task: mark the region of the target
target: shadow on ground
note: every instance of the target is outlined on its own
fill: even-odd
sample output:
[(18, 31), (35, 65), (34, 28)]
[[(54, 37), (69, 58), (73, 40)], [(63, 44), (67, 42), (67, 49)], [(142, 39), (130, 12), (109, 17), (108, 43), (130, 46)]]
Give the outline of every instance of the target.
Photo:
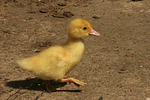
[[(44, 83), (46, 81), (36, 78), (31, 78), (33, 79), (29, 79), (14, 81), (10, 81), (5, 83), (6, 86), (13, 88), (20, 89), (35, 90), (42, 91), (46, 91), (46, 87)], [(67, 83), (61, 83), (57, 81), (51, 80), (50, 81), (51, 85), (56, 88), (65, 86)], [(51, 87), (50, 90), (52, 92), (80, 92), (83, 90), (53, 90)]]

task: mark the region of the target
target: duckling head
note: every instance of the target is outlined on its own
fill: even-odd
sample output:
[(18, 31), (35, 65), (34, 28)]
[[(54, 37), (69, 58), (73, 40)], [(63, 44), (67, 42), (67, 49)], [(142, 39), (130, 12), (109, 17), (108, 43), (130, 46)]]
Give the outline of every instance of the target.
[(90, 22), (84, 19), (77, 18), (77, 19), (72, 20), (68, 26), (68, 33), (71, 37), (78, 38), (79, 38), (90, 35), (96, 36), (100, 36), (100, 34), (94, 30), (93, 29), (91, 26)]

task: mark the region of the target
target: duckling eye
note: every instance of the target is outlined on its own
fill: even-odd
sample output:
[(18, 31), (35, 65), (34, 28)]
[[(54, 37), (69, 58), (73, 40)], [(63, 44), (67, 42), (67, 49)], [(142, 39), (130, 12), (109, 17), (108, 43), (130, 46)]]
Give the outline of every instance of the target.
[(88, 27), (83, 27), (83, 30), (86, 30), (87, 28)]

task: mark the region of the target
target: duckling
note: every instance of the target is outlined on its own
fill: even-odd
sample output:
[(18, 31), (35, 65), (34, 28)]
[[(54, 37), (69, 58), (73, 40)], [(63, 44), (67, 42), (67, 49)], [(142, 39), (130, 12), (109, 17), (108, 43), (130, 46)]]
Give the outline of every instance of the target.
[[(22, 59), (23, 60), (18, 60), (17, 62), (19, 66), (28, 71), (30, 71), (38, 77), (44, 80), (55, 80), (61, 82), (66, 82), (73, 83), (77, 85), (82, 86), (86, 85), (87, 84), (83, 82), (73, 78), (63, 78), (66, 74), (70, 72), (80, 61), (82, 58), (84, 51), (84, 47), (85, 49), (84, 43), (82, 37), (91, 35), (96, 36), (100, 36), (100, 34), (94, 30), (93, 29), (91, 26), (90, 22), (84, 19), (77, 18), (77, 19), (72, 20), (68, 26), (68, 38), (67, 42), (63, 45), (52, 46), (42, 51), (36, 55), (31, 57)], [(49, 81), (47, 85), (46, 83), (46, 88), (48, 91), (47, 86), (48, 84), (49, 86)]]

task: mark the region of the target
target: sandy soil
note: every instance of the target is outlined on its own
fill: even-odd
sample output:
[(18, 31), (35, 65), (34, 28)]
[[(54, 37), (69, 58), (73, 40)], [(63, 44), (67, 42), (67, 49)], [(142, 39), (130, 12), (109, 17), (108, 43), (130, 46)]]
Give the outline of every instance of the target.
[[(150, 1), (148, 0), (139, 1), (121, 0), (82, 0), (75, 4), (64, 8), (65, 6), (77, 1), (75, 0), (5, 0), (1, 0), (0, 3), (0, 70), (0, 100), (150, 100)], [(46, 48), (52, 45), (60, 44), (65, 42), (67, 38), (66, 30), (68, 22), (75, 18), (83, 18), (89, 20), (95, 30), (101, 33), (101, 37), (94, 37), (90, 36), (84, 38), (86, 48), (83, 59), (78, 66), (69, 73), (66, 77), (73, 77), (78, 79), (87, 83), (87, 85), (83, 87), (78, 87), (73, 84), (63, 84), (60, 90), (51, 93), (47, 92), (43, 84), (44, 80), (37, 79), (33, 74), (27, 71), (23, 70), (16, 64), (16, 60), (34, 55)]]

